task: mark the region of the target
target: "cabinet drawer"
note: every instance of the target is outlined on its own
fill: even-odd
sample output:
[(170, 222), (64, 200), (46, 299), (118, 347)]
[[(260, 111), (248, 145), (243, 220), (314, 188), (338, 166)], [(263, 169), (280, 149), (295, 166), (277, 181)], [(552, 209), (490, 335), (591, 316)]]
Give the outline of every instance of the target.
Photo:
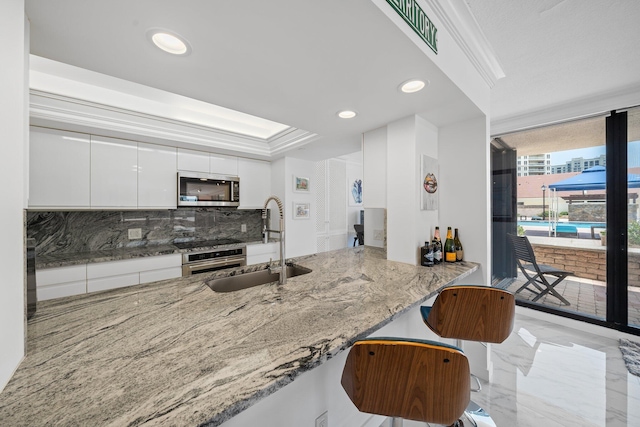
[(182, 276), (182, 271), (181, 267), (172, 267), (168, 268), (150, 271), (146, 271), (140, 272), (140, 283), (146, 283), (169, 279), (178, 278)]
[(139, 273), (134, 273), (109, 277), (95, 278), (87, 280), (87, 292), (93, 292), (100, 291), (134, 285), (140, 284)]
[(181, 258), (180, 254), (172, 254), (161, 256), (153, 256), (133, 259), (108, 262), (94, 263), (87, 265), (87, 278), (90, 279), (122, 275), (157, 269), (162, 269), (170, 267), (177, 267), (181, 266)]
[(83, 281), (65, 283), (41, 287), (37, 287), (36, 291), (37, 295), (37, 300), (41, 301), (64, 297), (75, 295), (84, 294), (86, 293), (86, 280), (82, 280)]
[(87, 275), (87, 268), (85, 263), (80, 265), (42, 269), (36, 269), (36, 286), (38, 287), (73, 282), (86, 281)]

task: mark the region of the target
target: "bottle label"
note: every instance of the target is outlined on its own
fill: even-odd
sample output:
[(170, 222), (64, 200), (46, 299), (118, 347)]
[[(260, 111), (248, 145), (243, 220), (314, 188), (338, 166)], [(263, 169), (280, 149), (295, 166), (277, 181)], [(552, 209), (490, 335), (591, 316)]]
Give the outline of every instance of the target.
[(458, 261), (462, 261), (463, 259), (463, 250), (457, 250), (456, 253), (456, 260)]
[(438, 262), (442, 260), (442, 252), (440, 250), (436, 250), (435, 252), (434, 250), (434, 259), (437, 263)]
[(456, 260), (456, 252), (446, 252), (445, 255), (445, 261), (448, 262), (455, 262)]

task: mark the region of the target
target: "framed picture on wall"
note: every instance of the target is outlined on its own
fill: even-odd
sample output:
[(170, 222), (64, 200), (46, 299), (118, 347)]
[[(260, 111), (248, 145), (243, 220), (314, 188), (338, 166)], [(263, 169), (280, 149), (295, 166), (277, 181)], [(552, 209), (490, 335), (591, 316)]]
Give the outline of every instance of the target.
[(421, 175), (421, 210), (438, 210), (438, 187), (439, 171), (437, 159), (424, 155), (422, 156)]
[(294, 175), (293, 180), (293, 191), (298, 192), (309, 192), (309, 187), (310, 183), (309, 178), (305, 177), (301, 177)]
[(293, 219), (309, 219), (310, 217), (310, 203), (308, 202), (294, 202), (293, 205)]
[(347, 190), (349, 203), (347, 204), (350, 206), (362, 206), (362, 179), (359, 177), (350, 177), (347, 184), (348, 186)]

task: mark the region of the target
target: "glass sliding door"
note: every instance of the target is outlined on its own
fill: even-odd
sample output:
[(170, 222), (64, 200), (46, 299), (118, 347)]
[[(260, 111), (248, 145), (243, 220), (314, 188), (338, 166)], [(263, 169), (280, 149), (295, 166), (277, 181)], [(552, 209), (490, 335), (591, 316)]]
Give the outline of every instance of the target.
[(627, 181), (628, 196), (627, 200), (628, 222), (628, 280), (626, 292), (627, 296), (627, 317), (629, 326), (640, 329), (640, 203), (640, 108), (636, 107), (627, 111), (627, 170), (628, 174)]
[[(607, 165), (605, 115), (501, 136), (499, 141), (517, 152), (514, 172), (517, 182), (517, 233), (527, 238), (531, 245), (537, 264), (569, 272), (567, 276), (557, 282), (558, 277), (547, 276), (547, 283), (527, 282), (536, 275), (535, 271), (524, 272), (519, 268), (510, 282), (502, 281), (503, 287), (515, 293), (518, 304), (587, 317), (604, 322), (607, 314), (607, 273), (606, 244), (601, 237), (607, 227), (606, 169)], [(503, 243), (494, 241), (494, 251)]]

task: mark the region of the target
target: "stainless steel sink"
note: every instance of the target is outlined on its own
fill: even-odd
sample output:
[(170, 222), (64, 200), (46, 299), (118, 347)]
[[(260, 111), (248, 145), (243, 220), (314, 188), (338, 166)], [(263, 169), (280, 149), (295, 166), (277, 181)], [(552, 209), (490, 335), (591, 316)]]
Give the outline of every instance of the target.
[[(267, 269), (264, 270), (209, 280), (205, 283), (215, 292), (232, 292), (260, 285), (279, 281), (279, 273), (272, 273)], [(289, 278), (309, 273), (313, 270), (307, 268), (295, 265), (287, 265), (286, 277)]]

